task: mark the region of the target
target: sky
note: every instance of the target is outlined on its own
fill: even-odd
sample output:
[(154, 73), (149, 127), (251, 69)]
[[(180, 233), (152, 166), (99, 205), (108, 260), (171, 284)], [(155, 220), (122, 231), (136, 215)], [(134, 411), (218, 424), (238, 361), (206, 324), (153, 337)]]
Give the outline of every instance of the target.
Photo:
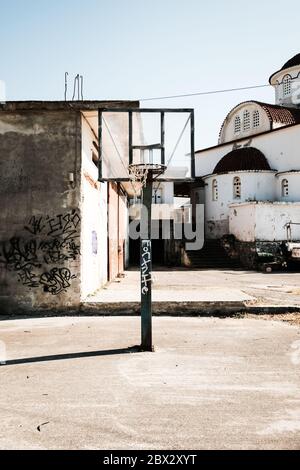
[[(104, 100), (115, 99), (135, 99), (267, 84), (269, 76), (300, 50), (300, 32), (299, 28), (300, 0), (291, 0), (287, 3), (276, 0), (253, 0), (249, 2), (234, 0), (211, 0), (207, 2), (199, 0), (0, 0), (0, 79), (6, 82), (7, 100), (64, 100), (64, 72), (69, 71), (69, 98), (72, 99), (73, 78), (78, 73), (84, 75), (84, 98)], [(196, 115), (196, 149), (216, 145), (220, 126), (227, 113), (238, 103), (250, 99), (274, 103), (274, 93), (272, 87), (256, 90), (140, 103), (149, 107), (194, 107)]]

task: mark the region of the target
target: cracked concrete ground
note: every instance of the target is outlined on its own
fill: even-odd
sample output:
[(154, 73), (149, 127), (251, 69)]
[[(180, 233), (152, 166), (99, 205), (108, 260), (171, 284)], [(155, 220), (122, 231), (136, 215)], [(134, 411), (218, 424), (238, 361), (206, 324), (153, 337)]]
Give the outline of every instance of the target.
[[(290, 272), (276, 272), (269, 274), (253, 271), (214, 269), (209, 270), (163, 269), (153, 270), (153, 302), (159, 302), (217, 302), (221, 303), (232, 302), (255, 306), (286, 306), (300, 308), (300, 273)], [(86, 299), (87, 303), (103, 303), (107, 304), (115, 302), (137, 302), (140, 298), (139, 270), (130, 270), (125, 272), (125, 277), (113, 282)]]
[(140, 342), (140, 323), (138, 317), (68, 317), (1, 321), (0, 326), (2, 357), (6, 346), (6, 365), (0, 366), (0, 449), (300, 449), (300, 327), (277, 321), (257, 319), (181, 318), (154, 318), (154, 340), (156, 349), (154, 353), (140, 353), (130, 348)]

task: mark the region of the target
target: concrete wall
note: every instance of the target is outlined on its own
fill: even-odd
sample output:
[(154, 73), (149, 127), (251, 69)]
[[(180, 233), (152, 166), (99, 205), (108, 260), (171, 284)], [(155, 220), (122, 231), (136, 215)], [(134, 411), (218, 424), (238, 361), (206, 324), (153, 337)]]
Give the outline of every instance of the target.
[[(36, 308), (69, 307), (78, 305), (80, 298), (80, 226), (81, 222), (80, 195), (81, 122), (79, 112), (64, 110), (42, 112), (44, 111), (9, 112), (1, 110), (0, 115), (0, 188), (2, 208), (0, 214), (0, 312), (17, 312), (18, 307)], [(69, 182), (69, 174), (73, 173), (74, 183)]]
[[(280, 202), (268, 203), (253, 203), (234, 204), (230, 206), (229, 222), (229, 232), (234, 235), (240, 241), (248, 242), (261, 241), (286, 241), (287, 237), (287, 233), (285, 225), (290, 221), (300, 223), (300, 203), (284, 203)], [(294, 241), (300, 241), (300, 226), (296, 225), (292, 227), (292, 237)]]
[[(209, 239), (215, 239), (220, 238), (224, 235), (229, 233), (229, 220), (230, 204), (235, 202), (233, 190), (233, 181), (236, 175), (241, 179), (241, 198), (237, 201), (242, 202), (250, 199), (255, 200), (274, 200), (276, 191), (275, 178), (274, 172), (266, 171), (260, 172), (231, 172), (226, 174), (216, 175), (212, 175), (204, 179), (205, 183), (205, 236)], [(218, 185), (218, 200), (213, 200), (213, 192), (212, 188), (213, 180), (216, 180)]]
[(81, 179), (82, 183), (81, 192), (81, 210), (82, 214), (81, 237), (81, 262), (82, 266), (81, 285), (81, 298), (84, 299), (106, 283), (108, 278), (108, 270), (107, 266), (108, 260), (107, 229), (107, 183), (100, 183), (97, 181), (98, 177), (98, 170), (92, 159), (93, 152), (97, 153), (93, 143), (97, 138), (94, 134), (86, 119), (82, 116), (82, 170)]

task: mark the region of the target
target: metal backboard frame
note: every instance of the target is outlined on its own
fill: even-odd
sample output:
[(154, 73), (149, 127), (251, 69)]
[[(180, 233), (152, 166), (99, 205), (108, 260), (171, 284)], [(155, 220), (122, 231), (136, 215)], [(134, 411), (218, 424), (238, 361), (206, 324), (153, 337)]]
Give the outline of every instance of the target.
[(194, 180), (195, 176), (195, 130), (194, 109), (190, 108), (100, 108), (98, 111), (98, 126), (99, 148), (98, 173), (98, 180), (101, 182), (107, 181), (124, 182), (130, 181), (130, 177), (126, 178), (122, 177), (106, 177), (103, 173), (102, 169), (103, 155), (103, 141), (102, 137), (103, 131), (103, 117), (105, 113), (128, 113), (128, 127), (129, 133), (128, 138), (129, 144), (128, 165), (133, 164), (133, 151), (139, 149), (148, 148), (151, 146), (141, 146), (133, 144), (133, 114), (153, 113), (160, 114), (160, 143), (156, 144), (152, 147), (160, 151), (160, 165), (166, 165), (165, 144), (165, 118), (166, 114), (177, 113), (182, 113), (189, 114), (190, 142), (190, 173), (191, 177), (186, 179)]

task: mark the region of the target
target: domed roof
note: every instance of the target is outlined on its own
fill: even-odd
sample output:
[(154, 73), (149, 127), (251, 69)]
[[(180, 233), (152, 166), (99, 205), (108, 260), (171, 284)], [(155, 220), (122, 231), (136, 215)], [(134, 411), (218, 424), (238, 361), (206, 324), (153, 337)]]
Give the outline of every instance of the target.
[(298, 54), (297, 54), (286, 62), (281, 69), (282, 70), (284, 70), (294, 66), (300, 65), (300, 53)]
[(298, 53), (286, 62), (281, 69), (272, 74), (269, 79), (269, 83), (271, 83), (273, 76), (277, 74), (277, 73), (288, 69), (295, 66), (300, 66), (300, 53)]
[(271, 170), (271, 169), (267, 160), (263, 153), (259, 150), (253, 147), (245, 147), (233, 150), (226, 155), (219, 161), (214, 170), (213, 174), (222, 173), (237, 171), (244, 171), (267, 170)]

